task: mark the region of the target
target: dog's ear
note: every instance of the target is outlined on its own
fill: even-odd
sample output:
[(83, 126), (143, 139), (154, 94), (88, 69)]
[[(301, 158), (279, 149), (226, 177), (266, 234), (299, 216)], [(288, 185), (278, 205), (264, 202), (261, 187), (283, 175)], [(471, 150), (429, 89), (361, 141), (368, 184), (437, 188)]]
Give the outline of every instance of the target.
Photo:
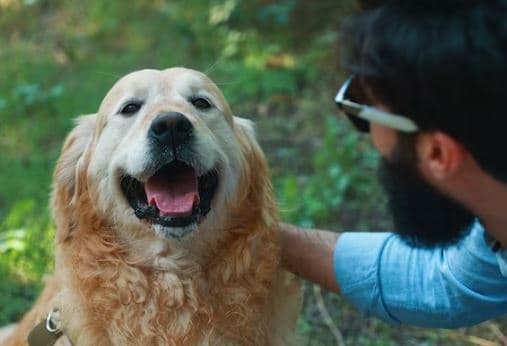
[[(276, 216), (276, 204), (270, 178), (268, 166), (266, 158), (258, 143), (255, 135), (254, 124), (249, 120), (234, 116), (234, 126), (241, 149), (243, 158), (241, 177), (242, 182), (239, 184), (240, 192), (238, 196), (242, 199), (244, 205), (253, 213), (260, 211), (268, 212), (271, 218)], [(266, 214), (259, 217), (265, 218)]]
[(63, 242), (71, 236), (72, 232), (76, 225), (76, 221), (72, 211), (76, 201), (76, 195), (78, 188), (78, 177), (81, 170), (83, 158), (87, 148), (90, 144), (92, 140), (96, 121), (96, 113), (79, 117), (74, 128), (67, 137), (53, 175), (52, 204), (53, 216), (55, 220), (57, 228), (56, 239), (57, 243)]
[(234, 116), (233, 118), (234, 124), (237, 134), (238, 140), (240, 144), (241, 150), (247, 165), (251, 165), (259, 168), (257, 169), (262, 169), (263, 173), (265, 168), (267, 170), (266, 160), (264, 154), (261, 149), (257, 141), (255, 132), (254, 123), (247, 119)]

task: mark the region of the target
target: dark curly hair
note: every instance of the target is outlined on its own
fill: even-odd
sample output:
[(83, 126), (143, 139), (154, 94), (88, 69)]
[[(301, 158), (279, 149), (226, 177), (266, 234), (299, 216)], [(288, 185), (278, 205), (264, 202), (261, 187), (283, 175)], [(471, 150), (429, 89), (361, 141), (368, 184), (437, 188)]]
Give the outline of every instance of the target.
[(504, 151), (507, 145), (507, 0), (421, 0), (393, 0), (389, 1), (365, 0), (361, 3), (365, 11), (345, 21), (341, 31), (340, 42), (345, 68), (357, 76), (363, 86), (368, 87), (394, 111), (412, 118), (423, 131), (440, 130), (455, 138), (468, 149), (482, 168), (497, 179), (507, 183), (507, 159)]

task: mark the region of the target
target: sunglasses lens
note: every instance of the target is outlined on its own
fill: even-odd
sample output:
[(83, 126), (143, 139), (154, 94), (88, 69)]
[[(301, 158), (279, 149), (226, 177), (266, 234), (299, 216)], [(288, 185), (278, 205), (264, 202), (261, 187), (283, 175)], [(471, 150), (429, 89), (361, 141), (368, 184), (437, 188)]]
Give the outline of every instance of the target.
[(347, 114), (347, 116), (354, 126), (359, 132), (365, 133), (369, 133), (370, 131), (370, 123), (367, 121), (356, 116), (349, 114)]

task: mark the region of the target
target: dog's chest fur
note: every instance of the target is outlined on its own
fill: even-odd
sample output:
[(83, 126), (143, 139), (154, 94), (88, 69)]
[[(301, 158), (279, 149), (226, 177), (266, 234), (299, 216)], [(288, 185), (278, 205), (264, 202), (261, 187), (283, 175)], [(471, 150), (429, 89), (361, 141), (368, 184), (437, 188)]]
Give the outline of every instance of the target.
[[(79, 299), (62, 299), (82, 304), (84, 313), (77, 315), (81, 320), (68, 323), (72, 330), (67, 330), (71, 339), (83, 340), (78, 344), (86, 344), (87, 335), (103, 335), (103, 344), (182, 345), (268, 344), (269, 313), (267, 313), (270, 292), (276, 272), (275, 244), (266, 239), (262, 240), (264, 250), (252, 252), (256, 237), (240, 235), (227, 239), (228, 247), (219, 247), (202, 266), (178, 251), (154, 257), (152, 266), (141, 266), (133, 264), (121, 247), (110, 246), (114, 242), (103, 234), (91, 242), (88, 233), (86, 243), (74, 239), (71, 251), (64, 251), (62, 255), (71, 257), (63, 259), (73, 263), (73, 279), (66, 282), (75, 286), (66, 288), (70, 292), (80, 291)], [(107, 252), (96, 250), (98, 246), (109, 247)], [(95, 247), (87, 248), (84, 244), (91, 244)], [(75, 319), (76, 315), (71, 315), (67, 319)], [(95, 257), (100, 252), (101, 258)]]

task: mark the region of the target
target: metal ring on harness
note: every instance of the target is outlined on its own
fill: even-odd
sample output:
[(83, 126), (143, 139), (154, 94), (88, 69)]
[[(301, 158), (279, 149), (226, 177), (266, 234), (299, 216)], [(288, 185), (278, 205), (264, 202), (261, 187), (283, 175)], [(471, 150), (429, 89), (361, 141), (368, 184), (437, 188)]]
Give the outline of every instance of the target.
[(51, 333), (55, 334), (59, 332), (60, 330), (53, 321), (52, 318), (52, 314), (58, 310), (51, 310), (48, 314), (46, 321), (46, 330)]

